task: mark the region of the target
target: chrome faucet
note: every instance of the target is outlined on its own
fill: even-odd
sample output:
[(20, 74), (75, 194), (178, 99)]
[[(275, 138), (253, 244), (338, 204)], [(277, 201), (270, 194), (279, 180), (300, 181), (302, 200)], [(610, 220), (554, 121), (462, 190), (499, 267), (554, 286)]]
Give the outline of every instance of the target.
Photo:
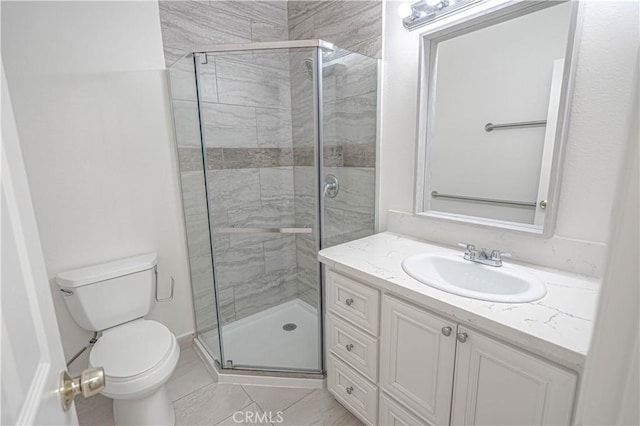
[(502, 257), (511, 257), (511, 254), (499, 251), (500, 250), (492, 250), (489, 254), (485, 248), (483, 248), (480, 250), (476, 250), (475, 246), (471, 244), (463, 243), (458, 243), (459, 246), (465, 248), (464, 259), (473, 262), (495, 267), (502, 267)]

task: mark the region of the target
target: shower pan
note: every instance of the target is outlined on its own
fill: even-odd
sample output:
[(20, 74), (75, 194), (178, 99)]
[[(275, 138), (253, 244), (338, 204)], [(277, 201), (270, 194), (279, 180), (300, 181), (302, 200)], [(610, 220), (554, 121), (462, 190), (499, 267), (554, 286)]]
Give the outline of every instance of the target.
[(221, 369), (303, 373), (323, 373), (322, 326), (322, 274), (317, 258), (317, 250), (374, 233), (375, 150), (378, 60), (317, 40), (210, 46), (189, 52), (169, 68), (170, 84), (194, 304), (197, 342)]

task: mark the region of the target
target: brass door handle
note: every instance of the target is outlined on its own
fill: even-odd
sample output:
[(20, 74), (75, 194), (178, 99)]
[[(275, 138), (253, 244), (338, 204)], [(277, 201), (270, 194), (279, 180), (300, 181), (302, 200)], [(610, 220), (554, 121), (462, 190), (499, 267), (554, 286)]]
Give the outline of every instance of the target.
[(79, 377), (72, 378), (66, 370), (61, 373), (59, 393), (61, 398), (62, 407), (64, 411), (68, 410), (76, 395), (81, 394), (86, 398), (93, 396), (101, 392), (105, 386), (105, 381), (104, 368), (98, 367), (84, 370)]

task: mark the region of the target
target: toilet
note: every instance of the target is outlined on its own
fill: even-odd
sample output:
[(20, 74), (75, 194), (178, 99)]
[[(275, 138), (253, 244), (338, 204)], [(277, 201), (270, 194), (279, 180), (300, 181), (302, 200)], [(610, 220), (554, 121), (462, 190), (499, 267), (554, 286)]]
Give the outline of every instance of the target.
[(167, 327), (158, 322), (144, 318), (153, 306), (156, 277), (157, 254), (151, 253), (95, 265), (58, 274), (56, 280), (72, 317), (82, 328), (92, 331), (101, 331), (102, 335), (91, 349), (89, 361), (91, 367), (104, 367), (106, 384), (102, 394), (114, 400), (113, 410), (116, 425), (175, 425), (174, 409), (167, 395), (165, 384), (175, 370), (180, 352), (176, 338)]

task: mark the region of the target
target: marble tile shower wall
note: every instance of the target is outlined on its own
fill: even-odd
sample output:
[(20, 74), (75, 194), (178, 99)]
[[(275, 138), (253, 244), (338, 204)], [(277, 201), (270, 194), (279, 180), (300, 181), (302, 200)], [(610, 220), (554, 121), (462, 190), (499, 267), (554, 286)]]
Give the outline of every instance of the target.
[(288, 23), (290, 39), (323, 39), (344, 48), (375, 58), (381, 58), (382, 42), (382, 0), (326, 1), (297, 1), (293, 0), (288, 2)]
[(189, 0), (187, 1), (159, 1), (162, 33), (166, 65), (172, 64), (192, 46), (228, 43), (238, 43), (308, 39), (323, 39), (342, 47), (371, 57), (380, 58), (382, 46), (382, 0), (330, 1), (226, 1), (222, 0), (200, 1)]
[(174, 63), (177, 59), (193, 46), (199, 46), (217, 44), (259, 42), (288, 40), (288, 29), (287, 1), (228, 1), (220, 0), (202, 1), (198, 0), (176, 1), (160, 1), (159, 3), (161, 27), (165, 58), (165, 63), (169, 65)]

